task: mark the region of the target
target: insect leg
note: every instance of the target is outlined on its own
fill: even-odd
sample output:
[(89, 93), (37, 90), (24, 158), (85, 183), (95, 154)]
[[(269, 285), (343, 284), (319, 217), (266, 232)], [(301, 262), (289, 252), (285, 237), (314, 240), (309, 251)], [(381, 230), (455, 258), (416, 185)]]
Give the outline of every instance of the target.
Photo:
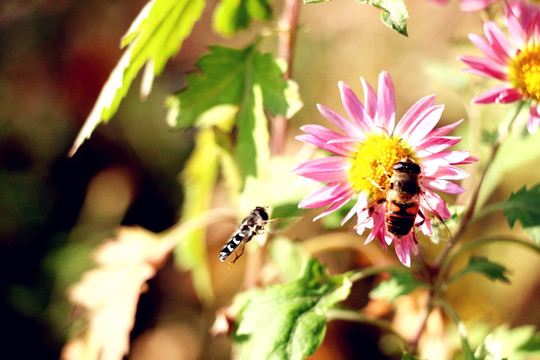
[(233, 251), (235, 255), (235, 258), (229, 262), (230, 266), (233, 266), (238, 259), (243, 255), (245, 246), (245, 242), (243, 242), (241, 248), (240, 254), (238, 254), (236, 253), (236, 249)]

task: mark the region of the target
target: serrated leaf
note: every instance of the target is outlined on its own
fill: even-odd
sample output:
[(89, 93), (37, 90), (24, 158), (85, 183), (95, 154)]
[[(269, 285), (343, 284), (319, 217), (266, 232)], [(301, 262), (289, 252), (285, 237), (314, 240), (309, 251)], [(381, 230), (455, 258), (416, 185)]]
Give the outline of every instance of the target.
[(196, 21), (201, 17), (205, 4), (205, 0), (153, 0), (146, 4), (130, 27), (122, 42), (122, 47), (128, 46), (104, 85), (95, 104), (69, 152), (69, 156), (73, 155), (84, 141), (90, 137), (94, 129), (102, 122), (106, 122), (112, 118), (116, 112), (121, 101), (127, 93), (133, 81), (144, 65), (149, 67), (141, 86), (148, 90), (154, 77), (161, 73), (168, 59), (179, 51), (185, 38), (190, 34)]
[(259, 360), (270, 359), (303, 359), (313, 353), (323, 340), (326, 328), (325, 312), (350, 294), (351, 281), (346, 275), (332, 276), (327, 275), (322, 265), (314, 259), (310, 259), (305, 265), (301, 276), (298, 280), (280, 285), (274, 285), (262, 290), (252, 292), (251, 297), (245, 304), (239, 315), (235, 337), (237, 341), (236, 358), (241, 359), (255, 359)]
[(510, 227), (512, 228), (518, 220), (522, 225), (524, 229), (535, 242), (540, 242), (540, 184), (537, 184), (528, 190), (525, 186), (516, 192), (511, 194), (508, 200), (500, 204), (503, 209), (503, 213), (507, 220)]
[(269, 54), (261, 54), (252, 46), (238, 50), (213, 45), (210, 53), (200, 58), (197, 65), (203, 73), (195, 73), (188, 76), (188, 89), (176, 95), (177, 101), (170, 101), (175, 107), (169, 110), (178, 114), (173, 125), (178, 129), (183, 129), (200, 124), (203, 115), (217, 106), (230, 105), (237, 106), (236, 122), (238, 127), (236, 158), (241, 167), (243, 178), (259, 176), (259, 171), (267, 165), (269, 156), (268, 151), (268, 141), (267, 120), (264, 112), (265, 108), (274, 115), (280, 114), (290, 118), (301, 106), (296, 85), (293, 81), (283, 79), (283, 66)]
[(373, 299), (385, 299), (390, 303), (400, 296), (409, 294), (419, 287), (426, 286), (428, 285), (417, 280), (416, 280), (410, 272), (406, 271), (407, 272), (391, 272), (391, 278), (387, 280), (382, 281), (369, 293), (369, 297)]
[(248, 27), (252, 19), (256, 19), (266, 21), (271, 20), (272, 16), (272, 11), (269, 2), (266, 0), (221, 0), (221, 1), (216, 8), (213, 15), (213, 26), (216, 31), (225, 36), (232, 36), (238, 31)]
[(498, 263), (492, 262), (483, 256), (474, 256), (469, 259), (467, 266), (459, 272), (452, 276), (446, 283), (450, 283), (456, 280), (466, 274), (470, 272), (476, 272), (484, 275), (493, 281), (498, 280), (508, 283), (510, 282), (506, 275), (508, 272), (506, 268)]
[(175, 129), (185, 129), (196, 125), (200, 116), (215, 106), (225, 104), (235, 105), (241, 108), (252, 100), (254, 86), (259, 85), (262, 91), (263, 105), (274, 115), (281, 114), (288, 118), (300, 109), (302, 105), (298, 95), (296, 83), (282, 79), (283, 72), (282, 65), (269, 54), (260, 54), (253, 45), (239, 50), (217, 46), (210, 47), (210, 53), (200, 58), (196, 64), (202, 73), (193, 73), (187, 76), (188, 88), (176, 95), (178, 99), (178, 116), (174, 124)]
[(540, 357), (540, 333), (536, 331), (535, 327), (531, 325), (527, 325), (510, 329), (506, 324), (498, 327), (492, 332), (488, 334), (476, 352), (480, 357), (488, 359), (495, 358), (499, 359), (524, 360), (536, 358)]
[(381, 15), (381, 19), (383, 23), (394, 30), (402, 35), (407, 36), (406, 20), (409, 17), (407, 8), (403, 0), (356, 0), (362, 3), (367, 3), (378, 8), (382, 10)]

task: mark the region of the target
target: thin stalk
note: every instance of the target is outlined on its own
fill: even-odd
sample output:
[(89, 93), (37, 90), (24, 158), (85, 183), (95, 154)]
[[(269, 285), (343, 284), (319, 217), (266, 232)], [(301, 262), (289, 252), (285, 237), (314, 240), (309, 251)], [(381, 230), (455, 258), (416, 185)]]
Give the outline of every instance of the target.
[(439, 256), (435, 262), (435, 265), (438, 269), (444, 263), (446, 258), (455, 246), (456, 243), (461, 239), (462, 235), (466, 230), (474, 215), (481, 187), (486, 175), (492, 164), (500, 148), (510, 133), (512, 125), (519, 114), (525, 102), (521, 101), (518, 105), (513, 116), (506, 126), (499, 131), (499, 136), (496, 142), (492, 146), (487, 163), (474, 190), (465, 212), (459, 224), (457, 229), (453, 235), (454, 241), (451, 247), (447, 247)]
[(452, 263), (454, 259), (467, 252), (469, 252), (477, 248), (495, 243), (508, 243), (523, 246), (532, 250), (540, 254), (540, 246), (528, 241), (523, 240), (516, 237), (504, 236), (494, 236), (477, 240), (473, 242), (464, 245), (447, 257), (442, 269), (445, 269), (448, 265)]
[(452, 320), (455, 324), (459, 333), (465, 358), (465, 359), (470, 360), (476, 360), (473, 352), (467, 338), (467, 332), (464, 324), (455, 311), (450, 305), (450, 304), (440, 297), (437, 302), (438, 304), (443, 310)]
[[(286, 0), (284, 4), (283, 12), (278, 24), (279, 29), (278, 50), (278, 56), (284, 59), (287, 64), (287, 69), (283, 76), (285, 80), (291, 78), (293, 61), (293, 52), (296, 35), (296, 31), (298, 26), (299, 4), (299, 0)], [(285, 140), (287, 131), (287, 119), (281, 115), (277, 115), (272, 119), (270, 149), (271, 155), (280, 155), (283, 153)]]

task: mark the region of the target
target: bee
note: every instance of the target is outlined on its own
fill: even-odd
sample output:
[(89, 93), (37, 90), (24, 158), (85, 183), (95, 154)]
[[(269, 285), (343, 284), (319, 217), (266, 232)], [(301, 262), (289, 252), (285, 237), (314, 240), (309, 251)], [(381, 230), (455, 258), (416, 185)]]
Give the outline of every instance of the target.
[[(391, 234), (394, 238), (399, 239), (411, 233), (415, 242), (418, 243), (414, 226), (422, 226), (426, 220), (426, 215), (428, 216), (427, 220), (436, 228), (439, 237), (439, 241), (449, 243), (451, 236), (450, 231), (439, 214), (429, 203), (425, 197), (424, 192), (420, 187), (421, 173), (420, 166), (414, 162), (411, 158), (406, 158), (396, 163), (393, 167), (393, 172), (390, 178), (390, 184), (388, 188), (383, 188), (376, 186), (383, 192), (380, 196), (370, 202), (367, 207), (370, 217), (373, 212), (376, 205), (385, 203), (385, 224), (387, 232)], [(424, 211), (420, 207), (420, 201), (423, 197), (423, 204), (427, 206), (428, 213), (424, 215)], [(420, 221), (415, 223), (417, 217), (421, 217)]]
[[(219, 256), (221, 261), (225, 260), (234, 252), (236, 256), (231, 262), (233, 265), (237, 260), (243, 254), (245, 243), (249, 242), (255, 235), (260, 234), (265, 230), (264, 228), (269, 219), (268, 213), (264, 207), (257, 206), (254, 210), (252, 210), (248, 216), (244, 218), (241, 224), (221, 251)], [(242, 244), (242, 248), (240, 254), (236, 254), (236, 248)]]

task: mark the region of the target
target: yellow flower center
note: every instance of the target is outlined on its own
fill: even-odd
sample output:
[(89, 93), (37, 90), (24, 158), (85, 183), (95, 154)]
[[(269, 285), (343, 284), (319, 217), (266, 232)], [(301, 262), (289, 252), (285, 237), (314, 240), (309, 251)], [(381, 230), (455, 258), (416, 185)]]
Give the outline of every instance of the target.
[(512, 60), (509, 65), (509, 80), (526, 98), (540, 101), (540, 45), (533, 45), (522, 49)]
[(372, 135), (365, 140), (367, 141), (361, 143), (349, 171), (349, 178), (356, 192), (366, 192), (370, 198), (389, 186), (391, 176), (393, 172), (393, 168), (396, 163), (413, 155), (404, 143), (402, 139), (380, 135)]

